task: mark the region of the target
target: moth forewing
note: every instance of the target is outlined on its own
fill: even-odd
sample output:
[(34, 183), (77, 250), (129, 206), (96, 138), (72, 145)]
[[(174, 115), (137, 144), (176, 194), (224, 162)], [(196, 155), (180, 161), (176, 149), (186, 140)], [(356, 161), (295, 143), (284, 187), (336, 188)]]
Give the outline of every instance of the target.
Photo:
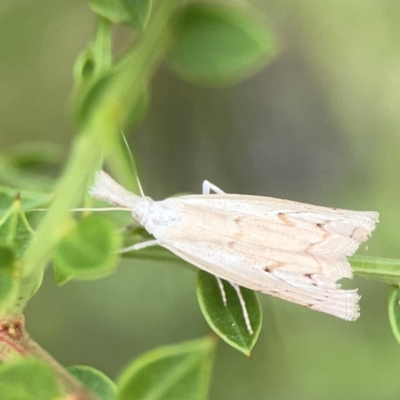
[(342, 290), (335, 282), (339, 279), (352, 276), (351, 268), (345, 256), (351, 255), (370, 234), (378, 221), (378, 213), (336, 209), (265, 197), (227, 194), (182, 196), (157, 202), (147, 198), (146, 208), (139, 200), (143, 199), (127, 192), (103, 172), (91, 190), (93, 196), (117, 205), (130, 206), (133, 214), (156, 239), (159, 244), (197, 267), (236, 284), (348, 320), (355, 320), (359, 314), (357, 290)]
[[(233, 240), (226, 236), (208, 232), (195, 226), (191, 226), (187, 234), (181, 236), (178, 232), (179, 228), (173, 232), (172, 236), (167, 235), (160, 238), (160, 244), (187, 261), (207, 271), (236, 284), (317, 310), (322, 311), (351, 321), (358, 317), (358, 296), (355, 291), (340, 290), (334, 279), (328, 276), (322, 275), (316, 268), (311, 269), (309, 264), (304, 259), (302, 254), (285, 254), (289, 252), (275, 250), (271, 252), (267, 248), (257, 245)], [(282, 258), (289, 256), (292, 260), (283, 264)], [(331, 259), (332, 264), (339, 261)], [(180, 228), (185, 231), (183, 224)]]
[[(353, 211), (316, 206), (285, 200), (257, 196), (228, 195), (192, 196), (184, 196), (180, 198), (182, 207), (186, 208), (186, 212), (200, 212), (204, 216), (203, 220), (207, 220), (207, 224), (218, 224), (221, 218), (225, 219), (228, 228), (253, 241), (264, 243), (267, 238), (272, 247), (285, 248), (292, 251), (310, 252), (318, 254), (334, 252), (344, 255), (349, 255), (353, 253), (361, 242), (366, 240), (374, 228), (378, 218), (378, 213)], [(315, 206), (314, 212), (309, 211)]]
[[(226, 238), (225, 246), (242, 253), (259, 256), (264, 259), (264, 269), (271, 271), (278, 268), (285, 268), (293, 272), (322, 274), (335, 280), (352, 276), (350, 265), (343, 256), (353, 254), (360, 244), (360, 236), (353, 233), (360, 229), (367, 233), (363, 236), (364, 241), (375, 225), (378, 217), (377, 213), (369, 212), (351, 212), (347, 210), (336, 210), (316, 206), (318, 212), (311, 217), (308, 211), (295, 210), (300, 204), (293, 202), (295, 211), (290, 211), (292, 202), (285, 201), (286, 209), (273, 207), (274, 199), (266, 198), (266, 207), (257, 216), (249, 205), (254, 202), (258, 208), (263, 197), (228, 195), (190, 196), (167, 199), (166, 203), (182, 216), (184, 224), (175, 228), (172, 235), (189, 236), (194, 227), (199, 228), (198, 237), (205, 241), (210, 231), (215, 234), (214, 242)], [(246, 202), (245, 206), (241, 208), (241, 202)], [(286, 218), (281, 218), (284, 211)], [(278, 205), (284, 201), (277, 200)], [(342, 217), (347, 213), (347, 218)]]

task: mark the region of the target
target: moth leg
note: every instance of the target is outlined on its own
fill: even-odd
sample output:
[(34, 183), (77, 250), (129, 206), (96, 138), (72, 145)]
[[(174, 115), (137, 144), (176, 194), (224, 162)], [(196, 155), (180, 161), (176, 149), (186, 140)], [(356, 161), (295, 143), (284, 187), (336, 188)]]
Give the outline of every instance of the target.
[(252, 328), (249, 316), (244, 299), (239, 286), (231, 282), (229, 282), (236, 292), (242, 309), (243, 315), (247, 329), (250, 335), (253, 335), (254, 332)]
[(225, 192), (218, 187), (207, 180), (206, 179), (203, 183), (202, 188), (202, 194), (210, 194), (211, 190), (218, 194), (225, 194)]
[(227, 301), (226, 294), (222, 281), (219, 277), (215, 276), (216, 279), (219, 287), (224, 306), (227, 306)]
[(134, 244), (134, 245), (123, 248), (118, 251), (119, 254), (122, 254), (131, 251), (135, 251), (143, 249), (149, 247), (154, 246), (159, 244), (160, 243), (156, 240), (150, 240), (143, 242)]

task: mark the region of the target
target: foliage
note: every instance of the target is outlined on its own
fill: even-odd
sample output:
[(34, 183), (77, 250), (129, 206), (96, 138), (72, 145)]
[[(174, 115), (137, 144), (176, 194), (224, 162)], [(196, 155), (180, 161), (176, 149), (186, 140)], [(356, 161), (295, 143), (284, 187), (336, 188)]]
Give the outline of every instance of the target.
[(58, 387), (54, 373), (44, 362), (34, 359), (22, 359), (18, 361), (0, 366), (0, 400), (53, 400), (61, 395), (61, 389)]
[[(97, 19), (94, 39), (77, 58), (75, 65), (74, 113), (78, 134), (73, 143), (69, 159), (60, 178), (56, 180), (40, 170), (57, 163), (56, 151), (45, 146), (22, 148), (14, 154), (4, 154), (0, 159), (0, 171), (7, 178), (0, 190), (0, 318), (10, 334), (15, 327), (7, 323), (19, 317), (27, 303), (40, 287), (45, 267), (52, 261), (55, 281), (60, 285), (72, 280), (100, 279), (115, 272), (119, 259), (117, 253), (122, 243), (129, 244), (141, 242), (149, 236), (140, 227), (122, 233), (111, 219), (91, 215), (89, 211), (78, 216), (70, 211), (79, 205), (92, 206), (92, 201), (85, 196), (95, 171), (105, 162), (119, 182), (135, 193), (140, 193), (140, 182), (134, 160), (127, 149), (121, 130), (137, 127), (145, 116), (150, 104), (149, 92), (154, 72), (164, 60), (177, 76), (194, 85), (214, 87), (227, 86), (241, 82), (271, 63), (279, 54), (279, 45), (276, 34), (264, 19), (250, 7), (229, 3), (135, 0), (91, 0), (90, 5)], [(139, 357), (126, 367), (115, 384), (105, 375), (91, 367), (77, 366), (62, 371), (46, 358), (39, 360), (29, 357), (2, 364), (0, 371), (0, 399), (41, 400), (66, 398), (80, 387), (78, 380), (101, 400), (150, 399), (206, 399), (209, 391), (210, 377), (216, 342), (213, 336), (159, 348)], [(228, 344), (248, 356), (256, 343), (262, 323), (260, 306), (256, 294), (248, 289), (241, 289), (251, 327), (247, 325), (237, 293), (228, 282), (222, 283), (228, 299), (225, 306), (216, 278), (202, 271), (198, 273), (197, 293), (201, 311), (212, 330)], [(352, 257), (351, 262), (356, 275), (395, 286), (389, 298), (389, 318), (394, 335), (399, 341), (399, 295), (400, 261), (370, 257)], [(128, 253), (124, 257), (191, 268), (186, 263), (164, 249), (155, 248)], [(113, 30), (120, 23), (132, 30), (133, 37), (131, 45), (119, 59), (113, 60)], [(29, 181), (43, 177), (40, 191), (32, 191)], [(73, 382), (70, 386), (64, 384), (65, 376)], [(40, 210), (48, 206), (46, 213)]]
[(205, 338), (198, 340), (156, 349), (144, 355), (132, 362), (128, 368), (124, 371), (118, 380), (119, 393), (118, 400), (139, 400), (186, 399), (201, 400), (206, 398), (209, 384), (213, 350), (215, 346), (215, 338)]
[(115, 400), (117, 388), (113, 381), (101, 372), (91, 367), (77, 365), (79, 366), (72, 366), (68, 368), (68, 371), (78, 379), (88, 388), (93, 392), (102, 400)]
[[(226, 295), (226, 305), (224, 304), (220, 289), (216, 278), (204, 271), (200, 270), (198, 274), (197, 294), (200, 307), (205, 318), (213, 330), (224, 340), (233, 347), (249, 356), (251, 351), (257, 340), (261, 327), (261, 309), (256, 294), (252, 291), (244, 288), (240, 288), (247, 311), (242, 310), (238, 295), (231, 285), (225, 281), (221, 281)], [(249, 316), (250, 327), (247, 326), (244, 316), (245, 311)]]

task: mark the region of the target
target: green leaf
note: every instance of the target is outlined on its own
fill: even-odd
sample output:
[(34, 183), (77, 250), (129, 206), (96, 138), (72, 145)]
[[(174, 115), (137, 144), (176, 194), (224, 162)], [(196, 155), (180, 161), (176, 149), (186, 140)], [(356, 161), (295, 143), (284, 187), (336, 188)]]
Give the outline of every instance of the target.
[(132, 362), (122, 374), (117, 383), (118, 391), (118, 400), (206, 400), (208, 391), (213, 354), (215, 347), (215, 340), (211, 338), (205, 338), (175, 345), (163, 347), (149, 352)]
[(54, 400), (62, 394), (58, 386), (53, 371), (47, 365), (40, 361), (35, 359), (23, 359), (16, 362), (4, 364), (0, 365), (0, 400)]
[(19, 201), (14, 202), (18, 205), (11, 209), (9, 213), (0, 220), (0, 315), (16, 315), (20, 314), (27, 301), (32, 297), (40, 286), (43, 278), (43, 270), (39, 270), (25, 279), (22, 275), (22, 262), (20, 259), (24, 253), (26, 248), (31, 241), (32, 231), (24, 215), (19, 208)]
[(122, 0), (123, 5), (124, 4), (125, 8), (129, 15), (129, 25), (142, 31), (146, 26), (150, 16), (152, 7), (152, 0)]
[(277, 41), (274, 34), (259, 15), (247, 8), (237, 8), (232, 6), (207, 3), (194, 3), (183, 7), (177, 14), (172, 27), (172, 35), (173, 39), (167, 60), (170, 67), (182, 78), (192, 83), (207, 86), (224, 86), (239, 82), (255, 73), (272, 61), (277, 53)]
[(17, 271), (17, 263), (16, 259), (15, 254), (12, 249), (8, 246), (4, 244), (0, 243), (0, 310), (1, 310), (7, 307), (6, 301), (10, 299), (11, 295), (16, 293), (17, 287), (14, 277)]
[(124, 5), (122, 0), (90, 0), (90, 5), (94, 12), (103, 17), (106, 18), (114, 23), (124, 23), (130, 20), (130, 16)]
[(400, 288), (396, 286), (392, 288), (392, 290), (389, 296), (388, 305), (388, 312), (390, 325), (393, 333), (398, 343), (400, 344)]
[(350, 263), (355, 274), (361, 277), (384, 283), (393, 284), (400, 284), (400, 259), (394, 259), (365, 256), (354, 256), (349, 258)]
[(41, 142), (24, 142), (15, 146), (14, 146), (3, 155), (10, 165), (21, 170), (28, 170), (37, 169), (41, 170), (49, 167), (52, 168), (56, 165), (59, 165), (61, 160), (62, 151), (61, 147), (53, 143)]
[(98, 395), (99, 399), (104, 400), (116, 400), (116, 386), (113, 381), (109, 378), (103, 373), (99, 371), (94, 368), (87, 366), (79, 366), (74, 366), (68, 367), (69, 372), (72, 374), (89, 389), (89, 390)]
[[(50, 166), (50, 162), (47, 166), (45, 161), (36, 163), (32, 162), (32, 167), (28, 166), (29, 160), (24, 166), (23, 163), (15, 165), (12, 159), (7, 159), (6, 157), (0, 156), (0, 181), (4, 184), (12, 187), (13, 188), (19, 188), (23, 187), (27, 190), (50, 192), (54, 186), (55, 180), (46, 173), (51, 171), (49, 169), (54, 169), (54, 165)], [(0, 194), (4, 189), (13, 190), (11, 189), (0, 186)], [(49, 197), (50, 195), (46, 193), (42, 193)], [(1, 193), (0, 197), (2, 197)]]
[(21, 211), (27, 211), (31, 209), (38, 208), (49, 203), (53, 196), (52, 194), (39, 192), (21, 191), (6, 187), (0, 185), (0, 218), (7, 212), (13, 204), (18, 195), (20, 195), (21, 207)]
[(116, 226), (108, 219), (98, 216), (90, 216), (82, 220), (60, 241), (56, 247), (53, 260), (55, 280), (57, 284), (63, 284), (72, 279), (86, 280), (87, 279), (97, 279), (111, 274), (117, 265), (118, 256), (117, 252), (121, 244), (121, 237), (117, 230)]
[(21, 202), (18, 196), (10, 208), (0, 220), (0, 240), (13, 248), (18, 258), (22, 256), (30, 241), (33, 235), (33, 231), (28, 222), (24, 214), (21, 210)]
[(262, 317), (260, 305), (256, 294), (252, 291), (244, 288), (240, 288), (246, 307), (250, 323), (253, 333), (248, 330), (239, 298), (235, 290), (229, 282), (222, 280), (227, 302), (224, 306), (222, 295), (216, 277), (204, 271), (200, 270), (198, 274), (197, 289), (197, 294), (199, 305), (204, 316), (211, 328), (227, 343), (238, 350), (249, 356), (251, 351), (257, 340), (262, 324)]

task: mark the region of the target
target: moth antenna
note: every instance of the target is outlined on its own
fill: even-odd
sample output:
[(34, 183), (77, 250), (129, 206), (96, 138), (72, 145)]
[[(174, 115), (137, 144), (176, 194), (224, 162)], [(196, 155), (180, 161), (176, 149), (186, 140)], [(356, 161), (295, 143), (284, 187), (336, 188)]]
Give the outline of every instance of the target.
[(71, 209), (71, 211), (76, 212), (82, 212), (86, 211), (97, 212), (118, 211), (128, 211), (130, 212), (132, 210), (122, 207), (90, 207), (86, 208), (84, 207), (82, 208), (77, 208)]
[[(70, 211), (77, 212), (82, 212), (86, 211), (97, 212), (116, 211), (131, 211), (130, 209), (121, 207), (102, 207), (86, 208), (82, 207), (84, 208), (76, 208), (70, 209)], [(48, 208), (42, 208), (40, 209), (33, 209), (27, 210), (28, 212), (35, 211), (48, 211)]]
[(138, 187), (142, 198), (146, 197), (145, 196), (141, 183), (138, 177), (137, 169), (136, 164), (134, 160), (133, 156), (128, 143), (124, 134), (122, 130), (121, 131), (121, 135), (125, 145), (125, 147), (128, 153), (131, 164), (132, 170), (134, 171)]
[(145, 196), (141, 183), (139, 179), (137, 179), (138, 186), (140, 193), (141, 197), (144, 198), (145, 198)]

